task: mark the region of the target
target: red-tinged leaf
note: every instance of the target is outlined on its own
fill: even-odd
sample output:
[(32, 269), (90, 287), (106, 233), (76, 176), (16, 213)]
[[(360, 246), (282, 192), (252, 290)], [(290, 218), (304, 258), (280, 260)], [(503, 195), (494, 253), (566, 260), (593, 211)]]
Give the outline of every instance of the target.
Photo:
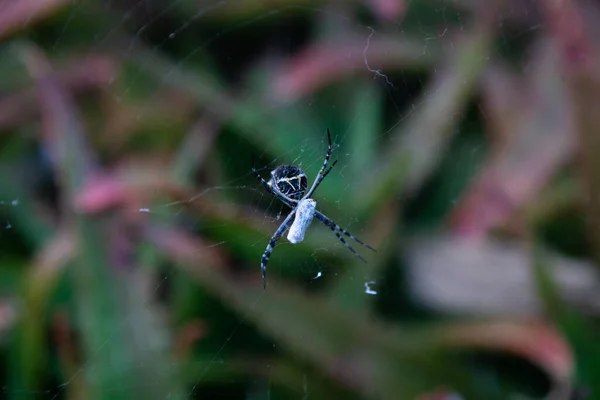
[[(269, 96), (272, 101), (285, 102), (309, 95), (319, 89), (334, 82), (350, 78), (357, 74), (369, 74), (375, 76), (377, 70), (381, 74), (385, 74), (385, 70), (414, 69), (423, 69), (431, 66), (438, 54), (438, 49), (430, 45), (425, 52), (425, 44), (415, 40), (403, 39), (398, 37), (380, 36), (374, 31), (367, 31), (364, 36), (346, 40), (342, 42), (321, 43), (308, 48), (291, 60), (281, 73), (275, 76)], [(380, 76), (384, 81), (386, 76)]]
[(572, 352), (569, 345), (558, 331), (548, 324), (540, 322), (490, 321), (482, 322), (466, 323), (440, 328), (439, 334), (443, 336), (445, 340), (461, 348), (490, 350), (502, 352), (508, 352), (528, 360), (537, 365), (553, 377), (555, 381), (562, 382), (572, 379), (574, 371), (574, 361)]
[(69, 0), (17, 0), (15, 1), (5, 1), (0, 8), (0, 40), (4, 39), (8, 36), (28, 27), (37, 22), (46, 18), (71, 3)]
[[(451, 228), (459, 234), (473, 236), (484, 236), (489, 229), (505, 223), (518, 210), (533, 200), (543, 187), (574, 155), (577, 147), (572, 111), (568, 99), (566, 86), (559, 67), (557, 50), (550, 42), (541, 42), (533, 53), (530, 71), (523, 82), (515, 82), (520, 92), (513, 91), (508, 95), (504, 79), (500, 82), (494, 82), (503, 76), (499, 74), (485, 75), (489, 82), (484, 84), (487, 106), (492, 109), (485, 111), (491, 130), (497, 134), (498, 140), (475, 182), (460, 201), (451, 217)], [(531, 85), (524, 90), (525, 85)]]
[[(100, 88), (110, 83), (117, 72), (117, 66), (113, 59), (99, 55), (89, 55), (84, 58), (78, 58), (68, 63), (57, 71), (58, 78), (66, 90), (77, 95), (96, 89)], [(27, 89), (20, 92), (9, 95), (0, 100), (0, 130), (5, 130), (17, 126), (27, 119), (36, 117), (39, 113), (39, 106), (36, 101), (36, 92), (32, 89)]]
[(588, 18), (589, 15), (599, 15), (600, 9), (596, 3), (580, 3), (566, 0), (560, 1), (542, 2), (542, 9), (554, 39), (559, 49), (561, 70), (566, 78), (574, 108), (576, 130), (580, 142), (584, 197), (587, 209), (589, 236), (596, 261), (600, 263), (600, 192), (600, 136), (597, 131), (600, 123), (600, 56), (594, 39), (597, 35), (595, 26), (596, 22)]
[(407, 8), (406, 0), (369, 0), (369, 5), (373, 12), (378, 18), (384, 22), (389, 20), (398, 21), (405, 12)]

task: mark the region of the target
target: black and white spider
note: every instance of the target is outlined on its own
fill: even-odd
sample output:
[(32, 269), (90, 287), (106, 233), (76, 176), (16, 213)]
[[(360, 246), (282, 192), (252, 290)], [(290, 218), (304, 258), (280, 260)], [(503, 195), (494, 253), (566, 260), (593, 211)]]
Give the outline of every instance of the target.
[(292, 209), (288, 215), (271, 238), (261, 259), (261, 269), (264, 289), (266, 286), (266, 266), (277, 242), (289, 228), (288, 239), (292, 244), (301, 242), (310, 223), (315, 218), (330, 228), (340, 241), (357, 257), (364, 262), (367, 261), (348, 244), (341, 234), (346, 235), (360, 244), (374, 251), (375, 249), (357, 238), (316, 209), (316, 201), (311, 197), (319, 185), (336, 164), (337, 160), (327, 168), (332, 152), (332, 145), (330, 133), (328, 128), (328, 149), (322, 166), (310, 189), (306, 193), (307, 187), (307, 177), (305, 173), (300, 167), (291, 165), (282, 165), (275, 168), (271, 173), (271, 179), (267, 181), (261, 177), (255, 166), (253, 158), (252, 165), (252, 170), (258, 180), (265, 186), (266, 190)]

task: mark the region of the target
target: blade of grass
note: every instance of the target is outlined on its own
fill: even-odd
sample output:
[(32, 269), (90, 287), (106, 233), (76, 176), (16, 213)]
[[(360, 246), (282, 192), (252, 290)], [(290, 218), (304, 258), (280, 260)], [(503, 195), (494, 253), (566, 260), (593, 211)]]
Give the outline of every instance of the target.
[[(395, 237), (394, 232), (398, 218), (399, 207), (385, 205), (380, 208), (380, 213), (376, 215), (370, 229), (365, 230), (365, 232), (376, 232), (380, 240), (373, 242), (357, 232), (353, 232), (371, 245), (379, 244), (384, 247), (377, 246), (377, 254), (363, 248), (358, 248), (361, 252), (368, 251), (369, 265), (353, 260), (349, 264), (348, 270), (339, 278), (334, 286), (329, 290), (331, 298), (341, 306), (365, 312), (374, 298), (366, 293), (365, 285), (369, 282), (375, 281), (381, 273), (389, 256), (389, 251), (394, 251), (393, 246), (389, 247), (383, 238)], [(350, 124), (349, 141), (350, 151), (353, 156), (350, 176), (363, 176), (375, 162), (377, 142), (375, 132), (380, 132), (380, 123), (383, 104), (382, 97), (373, 85), (363, 82), (359, 82), (354, 86), (353, 95), (354, 106), (349, 111), (348, 116), (359, 116)]]
[[(111, 78), (116, 74), (117, 66), (114, 60), (101, 55), (90, 55), (84, 59), (79, 58), (71, 61), (60, 69), (59, 73), (61, 82), (69, 91), (77, 95), (98, 89), (110, 83)], [(5, 132), (20, 126), (25, 122), (37, 117), (39, 113), (34, 88), (27, 88), (20, 91), (12, 93), (0, 99), (0, 131)]]
[(244, 284), (225, 275), (217, 265), (208, 264), (201, 254), (201, 245), (191, 238), (177, 231), (153, 227), (147, 229), (148, 238), (191, 276), (199, 281), (204, 287), (254, 323), (263, 331), (283, 343), (292, 352), (315, 363), (330, 376), (359, 391), (369, 398), (411, 398), (441, 382), (447, 384), (468, 396), (473, 395), (472, 389), (457, 365), (437, 352), (438, 347), (427, 339), (427, 335), (410, 333), (380, 326), (365, 317), (341, 308), (315, 297), (307, 297), (289, 287), (283, 287), (272, 280), (266, 292), (258, 283)]
[(16, 333), (15, 357), (13, 363), (11, 383), (11, 387), (19, 388), (18, 398), (24, 398), (23, 396), (34, 398), (33, 394), (39, 390), (40, 381), (47, 367), (49, 354), (46, 345), (46, 333), (45, 326), (48, 319), (48, 311), (50, 300), (58, 281), (70, 260), (73, 258), (74, 244), (70, 235), (63, 231), (54, 236), (41, 249), (33, 261), (30, 272), (24, 282), (24, 304), (23, 309), (27, 311), (21, 317)]
[(345, 120), (350, 122), (348, 145), (350, 152), (352, 155), (351, 176), (363, 176), (368, 169), (374, 165), (377, 155), (377, 133), (381, 131), (381, 122), (384, 111), (384, 98), (376, 86), (362, 80), (353, 83), (352, 96), (353, 107), (349, 109)]
[[(600, 347), (597, 341), (595, 329), (575, 311), (569, 308), (560, 297), (556, 285), (548, 271), (548, 265), (546, 256), (541, 246), (537, 244), (532, 244), (532, 267), (535, 275), (537, 288), (545, 304), (547, 314), (563, 333), (569, 342), (575, 355), (576, 366), (575, 387), (582, 387), (591, 390), (596, 396), (600, 391), (600, 382), (597, 378), (600, 374)], [(571, 379), (568, 375), (564, 380)]]
[(381, 203), (398, 192), (409, 194), (415, 192), (438, 164), (441, 152), (447, 147), (454, 132), (453, 128), (472, 94), (489, 54), (492, 35), (488, 20), (481, 22), (456, 44), (450, 60), (434, 77), (418, 104), (418, 108), (407, 116), (403, 126), (395, 129), (378, 166), (374, 170), (378, 178), (374, 180), (372, 175), (367, 176), (361, 184), (358, 192), (362, 194), (356, 203), (359, 215), (363, 215), (371, 210), (376, 210)]
[[(50, 211), (41, 207), (40, 204), (35, 202), (32, 196), (23, 183), (28, 181), (28, 176), (14, 172), (20, 169), (15, 166), (10, 166), (6, 168), (0, 168), (0, 198), (11, 204), (8, 209), (10, 217), (11, 225), (26, 242), (31, 248), (38, 248), (51, 238), (54, 228), (51, 216)], [(13, 200), (16, 204), (12, 206)]]
[(0, 41), (11, 35), (23, 29), (33, 23), (43, 19), (67, 6), (70, 2), (66, 0), (25, 0), (13, 2), (5, 3), (0, 10)]
[[(38, 249), (38, 255), (32, 264), (32, 272), (26, 275), (23, 292), (25, 314), (21, 315), (14, 332), (15, 345), (10, 347), (11, 365), (7, 387), (21, 389), (16, 392), (9, 392), (9, 397), (22, 399), (33, 396), (40, 387), (40, 380), (43, 375), (48, 355), (44, 342), (44, 322), (47, 318), (46, 305), (50, 300), (56, 281), (54, 272), (59, 273), (59, 267), (64, 261), (60, 255), (61, 251), (56, 251), (57, 243), (63, 243), (62, 237), (53, 236), (53, 228), (49, 212), (40, 208), (22, 184), (28, 180), (23, 176), (14, 172), (20, 168), (12, 167), (0, 170), (0, 198), (7, 199), (11, 205), (8, 209), (11, 223), (15, 232), (33, 249)], [(43, 272), (54, 271), (49, 276)]]
[(163, 328), (154, 323), (141, 309), (150, 310), (140, 292), (135, 290), (139, 284), (139, 277), (125, 261), (129, 258), (117, 253), (116, 243), (127, 253), (131, 251), (127, 243), (123, 243), (123, 232), (113, 217), (92, 217), (74, 212), (77, 195), (97, 169), (95, 159), (85, 140), (81, 124), (67, 95), (60, 86), (51, 66), (42, 53), (32, 46), (24, 45), (20, 49), (25, 64), (36, 83), (40, 100), (44, 127), (43, 143), (47, 149), (57, 175), (62, 197), (61, 203), (67, 224), (71, 225), (77, 240), (76, 259), (72, 270), (78, 320), (85, 352), (83, 371), (91, 398), (133, 399), (141, 395), (145, 398), (163, 398), (178, 395), (179, 390), (173, 377), (172, 362), (166, 352)]
[(172, 163), (172, 175), (175, 182), (184, 185), (190, 184), (194, 173), (203, 162), (217, 137), (219, 132), (218, 125), (212, 122), (208, 117), (204, 116), (195, 123), (180, 146)]
[[(289, 148), (297, 148), (303, 142), (308, 126), (312, 129), (314, 125), (307, 122), (311, 115), (309, 106), (302, 107), (290, 105), (287, 109), (269, 107), (256, 95), (251, 94), (244, 98), (238, 99), (229, 94), (228, 89), (219, 83), (215, 83), (215, 79), (208, 74), (190, 70), (153, 51), (143, 48), (132, 52), (131, 62), (137, 64), (140, 68), (157, 77), (162, 83), (194, 97), (200, 106), (204, 107), (207, 111), (207, 115), (214, 120), (216, 124), (227, 124), (234, 128), (237, 133), (258, 148), (264, 149), (264, 153), (279, 157), (283, 155), (290, 156)], [(323, 134), (326, 127), (322, 127), (323, 131), (315, 134)], [(280, 133), (287, 132), (286, 136)]]
[(600, 68), (600, 55), (592, 34), (593, 30), (589, 22), (585, 17), (585, 5), (566, 0), (555, 2), (544, 2), (542, 9), (550, 30), (559, 49), (561, 68), (566, 77), (574, 109), (576, 128), (579, 134), (584, 195), (587, 207), (588, 225), (590, 242), (596, 263), (600, 268), (600, 198), (600, 136), (597, 131), (600, 124)]

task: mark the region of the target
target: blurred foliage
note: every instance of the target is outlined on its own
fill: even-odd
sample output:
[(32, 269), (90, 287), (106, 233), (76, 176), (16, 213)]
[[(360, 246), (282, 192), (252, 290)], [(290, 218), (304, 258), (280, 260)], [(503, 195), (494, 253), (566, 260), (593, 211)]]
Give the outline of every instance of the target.
[[(595, 325), (600, 308), (600, 163), (600, 69), (598, 63), (600, 6), (589, 2), (335, 0), (114, 1), (18, 0), (0, 5), (0, 346), (2, 399), (300, 398), (449, 399), (600, 398), (600, 352)], [(290, 210), (267, 193), (250, 171), (253, 155), (264, 178), (278, 164), (299, 164), (311, 178), (319, 172), (327, 145), (326, 129), (332, 130), (336, 167), (314, 194), (320, 210), (378, 251), (355, 247), (369, 262), (363, 265), (316, 219), (303, 242), (292, 246), (282, 237), (270, 260), (267, 291), (260, 281), (260, 257), (270, 238)]]

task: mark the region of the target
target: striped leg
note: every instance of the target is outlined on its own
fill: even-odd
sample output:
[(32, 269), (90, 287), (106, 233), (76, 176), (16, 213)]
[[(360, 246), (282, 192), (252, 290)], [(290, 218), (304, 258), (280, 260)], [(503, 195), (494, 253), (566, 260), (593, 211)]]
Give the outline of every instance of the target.
[(337, 224), (320, 213), (314, 215), (318, 219), (324, 224), (329, 227), (339, 240), (358, 258), (362, 261), (366, 263), (367, 261), (357, 252), (353, 248), (340, 234), (340, 230), (338, 228)]
[(355, 255), (362, 260), (366, 262), (345, 240), (341, 237), (340, 232), (349, 237), (358, 243), (368, 248), (373, 251), (377, 251), (374, 248), (360, 240), (346, 230), (342, 228), (329, 218), (319, 211), (315, 211), (315, 218), (331, 229), (336, 235), (341, 242)]
[(335, 225), (336, 229), (338, 230), (348, 237), (349, 237), (358, 243), (371, 250), (376, 252), (376, 250), (368, 244), (365, 243), (354, 236), (346, 230), (336, 224), (327, 217), (324, 214), (317, 210), (315, 214), (315, 218), (316, 218), (323, 223), (328, 226), (331, 224)]
[(263, 284), (264, 289), (266, 289), (266, 270), (268, 262), (272, 253), (277, 242), (289, 228), (294, 219), (295, 211), (294, 209), (286, 218), (273, 235), (270, 240), (261, 258), (261, 269)]
[(319, 181), (320, 184), (320, 181), (324, 180), (324, 179), (329, 173), (333, 167), (337, 164), (338, 160), (335, 160), (331, 166), (326, 170), (322, 176), (322, 178), (320, 174), (318, 178), (317, 178), (318, 180), (320, 176), (321, 177)]
[(330, 168), (326, 170), (328, 163), (332, 153), (332, 145), (330, 133), (329, 129), (327, 129), (328, 141), (328, 148), (324, 162), (312, 186), (309, 191), (303, 198), (310, 198), (319, 185), (325, 177), (330, 171), (337, 162), (337, 159)]

